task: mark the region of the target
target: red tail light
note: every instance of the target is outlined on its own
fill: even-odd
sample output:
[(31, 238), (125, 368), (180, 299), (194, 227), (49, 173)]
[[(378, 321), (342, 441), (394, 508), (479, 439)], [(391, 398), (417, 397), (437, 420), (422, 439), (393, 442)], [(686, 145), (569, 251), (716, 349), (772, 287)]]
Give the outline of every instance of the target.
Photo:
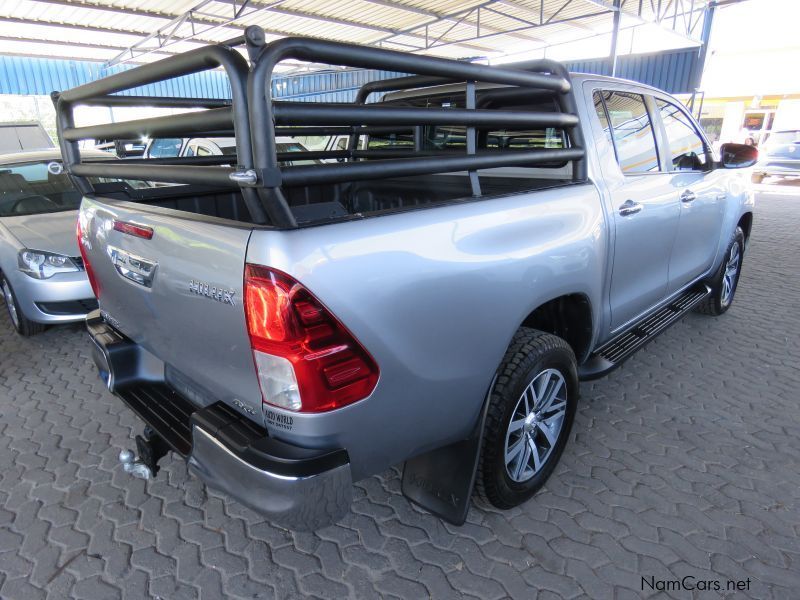
[(99, 299), (100, 295), (100, 289), (97, 281), (94, 275), (92, 267), (87, 255), (84, 245), (85, 242), (81, 226), (80, 217), (77, 222), (76, 231), (78, 245), (80, 253), (89, 282), (95, 297)]
[(285, 273), (258, 265), (247, 265), (245, 275), (245, 306), (248, 328), (262, 392), (263, 402), (301, 412), (320, 412), (342, 407), (367, 397), (375, 389), (379, 376), (379, 369), (374, 360), (349, 331), (302, 285)]

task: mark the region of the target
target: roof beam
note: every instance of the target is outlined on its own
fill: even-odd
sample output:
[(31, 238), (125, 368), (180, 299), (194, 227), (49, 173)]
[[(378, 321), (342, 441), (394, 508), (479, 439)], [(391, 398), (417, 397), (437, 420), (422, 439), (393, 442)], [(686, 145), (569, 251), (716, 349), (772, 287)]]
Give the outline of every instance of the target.
[[(36, 3), (45, 4), (75, 8), (81, 8), (89, 10), (157, 19), (168, 21), (175, 19), (178, 15), (157, 11), (120, 7), (112, 5), (101, 5), (83, 1), (65, 0), (28, 0)], [(202, 17), (196, 17), (197, 21), (212, 25), (218, 25), (221, 21)], [(214, 40), (206, 39), (196, 35), (193, 39), (207, 43), (216, 43)], [(229, 27), (234, 35), (239, 34), (243, 28), (236, 26)], [(147, 35), (152, 32), (144, 31), (139, 31), (133, 35)]]
[[(49, 26), (56, 28), (61, 28), (91, 32), (109, 34), (125, 35), (139, 37), (137, 36), (148, 35), (146, 31), (116, 28), (112, 29), (110, 28), (67, 22), (61, 22), (42, 19), (31, 19), (15, 17), (3, 17), (0, 19), (4, 22), (32, 25)], [(196, 43), (202, 43), (202, 40), (197, 40)], [(190, 43), (194, 40), (185, 40)]]
[[(482, 34), (477, 27), (477, 23), (467, 18), (479, 8), (485, 8), (495, 4), (503, 4), (533, 10), (532, 8), (517, 4), (512, 0), (490, 0), (468, 9), (459, 9), (438, 20), (459, 18), (469, 24), (476, 25), (476, 36), (454, 40), (439, 41), (427, 48), (454, 45), (463, 45), (468, 42), (500, 36), (507, 36), (552, 24), (562, 24), (573, 25), (581, 19), (608, 14), (614, 11), (603, 10), (585, 14), (557, 19), (558, 15), (575, 0), (566, 0), (556, 11), (546, 18), (543, 12), (539, 13), (543, 21), (536, 23), (532, 22), (523, 26), (511, 29)], [(408, 31), (415, 31), (427, 25), (417, 25), (407, 28)], [(593, 33), (597, 33), (592, 29), (578, 23), (577, 28), (582, 29), (587, 29)], [(393, 43), (390, 36), (381, 40)]]
[[(520, 3), (513, 0), (497, 0), (497, 4), (504, 5), (514, 9), (526, 11), (538, 18), (539, 25), (544, 25), (548, 17), (544, 9), (544, 0), (539, 0), (540, 5), (538, 10)], [(565, 24), (577, 29), (594, 32), (592, 28), (582, 24), (578, 21), (570, 21)]]
[(603, 8), (615, 12), (619, 10), (615, 3), (609, 0), (583, 0), (583, 1), (592, 5), (596, 7)]
[[(399, 36), (418, 35), (413, 32), (423, 29), (427, 32), (430, 26), (442, 22), (456, 22), (451, 28), (463, 21), (476, 27), (476, 32), (479, 28), (477, 21), (471, 21), (467, 18), (478, 9), (498, 3), (501, 0), (489, 0), (465, 9), (460, 9), (446, 14), (431, 13), (432, 20), (426, 22), (413, 25), (371, 43), (378, 44), (382, 42), (394, 43), (390, 38)], [(487, 36), (478, 35), (460, 40), (450, 40), (436, 45), (461, 45), (465, 47), (470, 47), (468, 43), (471, 40), (476, 40), (486, 37), (492, 37), (498, 35), (508, 35), (519, 30), (503, 32), (494, 28), (484, 28), (492, 33)], [(495, 52), (495, 48), (477, 47), (472, 48), (477, 50)], [(516, 36), (529, 41), (543, 41), (529, 36)], [(365, 0), (373, 3), (376, 0)], [(402, 5), (394, 5), (396, 9)], [(526, 27), (518, 30), (530, 29)], [(428, 37), (426, 34), (426, 47)]]
[[(571, 17), (567, 17), (562, 19), (548, 22), (544, 25), (553, 24), (568, 24), (579, 19), (609, 14), (609, 11), (602, 11), (596, 13)], [(484, 34), (468, 39), (482, 39), (505, 35), (508, 35), (508, 33), (530, 29), (530, 26), (526, 26), (514, 29), (507, 32)], [(462, 41), (456, 40), (448, 42), (438, 43), (435, 47), (445, 46), (449, 45), (460, 44)]]
[[(677, 3), (670, 0), (666, 4), (659, 2), (659, 5), (653, 5), (652, 18), (645, 17), (635, 9), (628, 11), (623, 7), (620, 14), (631, 20), (638, 21), (637, 27), (644, 24), (654, 25), (674, 35), (682, 38), (694, 45), (702, 44), (701, 39), (691, 36), (710, 2), (703, 0), (693, 0), (687, 10), (682, 0)], [(692, 24), (692, 17), (695, 12), (701, 13)], [(672, 8), (672, 14), (666, 14)]]
[[(0, 41), (33, 43), (62, 46), (84, 48), (114, 51), (124, 50), (126, 46), (91, 43), (89, 42), (58, 40), (24, 37), (19, 37), (0, 35)], [(173, 55), (178, 53), (161, 50), (158, 54)]]
[[(424, 42), (426, 38), (423, 34), (414, 33), (415, 30), (422, 28), (426, 24), (421, 24), (410, 29), (401, 30), (355, 21), (303, 11), (281, 7), (266, 8), (267, 12), (298, 18), (303, 18), (320, 22), (343, 26), (359, 28), (385, 34), (390, 37), (400, 36), (418, 39)], [(471, 45), (472, 49), (480, 51), (492, 51), (493, 49), (488, 47), (476, 45)], [(386, 40), (388, 38), (382, 38), (379, 40), (372, 40), (371, 44)], [(260, 6), (261, 2), (255, 2), (254, 6)]]
[[(151, 35), (148, 31), (102, 27), (70, 22), (62, 22), (43, 19), (33, 19), (14, 17), (1, 17), (1, 21), (20, 24), (45, 26), (98, 33), (109, 34), (126, 35), (136, 37), (141, 37)], [(201, 44), (218, 43), (215, 41), (198, 38), (191, 39), (180, 37), (173, 37), (177, 41)]]
[[(281, 3), (287, 0), (275, 0), (263, 8), (252, 6), (249, 0), (242, 0), (238, 7), (235, 0), (232, 5), (232, 12), (227, 16), (216, 16), (208, 22), (200, 10), (217, 0), (203, 0), (190, 10), (172, 19), (166, 24), (121, 52), (106, 63), (108, 67), (148, 54), (162, 48), (183, 40), (197, 38), (200, 34), (224, 28), (236, 21)], [(176, 33), (185, 25), (189, 25), (191, 29), (191, 35), (180, 38)], [(204, 27), (198, 33), (195, 27)]]

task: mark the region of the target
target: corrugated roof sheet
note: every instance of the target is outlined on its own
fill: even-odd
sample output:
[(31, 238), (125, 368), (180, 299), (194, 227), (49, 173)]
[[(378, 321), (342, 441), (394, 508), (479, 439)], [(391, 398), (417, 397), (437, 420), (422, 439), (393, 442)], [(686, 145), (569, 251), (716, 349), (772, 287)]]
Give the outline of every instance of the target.
[[(185, 22), (166, 32), (174, 34), (167, 45), (150, 54), (137, 54), (132, 61), (146, 62), (205, 43), (221, 41), (239, 35), (245, 26), (255, 24), (262, 26), (272, 38), (289, 35), (302, 35), (409, 50), (458, 58), (488, 57), (540, 48), (569, 39), (583, 38), (610, 30), (613, 0), (250, 0), (240, 18), (228, 23), (242, 3), (224, 0), (15, 0), (0, 3), (0, 20), (8, 24), (0, 36), (0, 53), (65, 58), (109, 60), (193, 8), (195, 22)], [(625, 22), (654, 20), (657, 7), (662, 6), (660, 17), (664, 23), (696, 25), (708, 0), (676, 0), (672, 2), (624, 2), (622, 8)]]

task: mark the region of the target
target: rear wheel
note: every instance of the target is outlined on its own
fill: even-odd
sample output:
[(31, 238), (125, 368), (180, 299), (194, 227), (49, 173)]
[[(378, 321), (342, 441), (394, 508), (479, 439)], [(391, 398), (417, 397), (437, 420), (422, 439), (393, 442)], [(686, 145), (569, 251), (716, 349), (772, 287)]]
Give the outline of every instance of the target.
[(0, 279), (3, 295), (10, 320), (17, 333), (26, 337), (37, 334), (45, 330), (46, 325), (32, 321), (26, 318), (20, 308), (13, 291), (8, 281), (4, 277)]
[(744, 251), (744, 233), (741, 227), (737, 227), (725, 255), (722, 265), (710, 283), (712, 290), (711, 294), (702, 302), (697, 307), (698, 312), (714, 316), (718, 316), (725, 313), (730, 307), (734, 298), (740, 276)]
[(527, 328), (520, 328), (506, 353), (490, 398), (483, 438), (483, 445), (476, 485), (477, 494), (498, 508), (507, 509), (525, 502), (541, 488), (554, 470), (564, 448), (574, 419), (579, 390), (576, 361), (573, 351), (563, 339), (543, 332)]

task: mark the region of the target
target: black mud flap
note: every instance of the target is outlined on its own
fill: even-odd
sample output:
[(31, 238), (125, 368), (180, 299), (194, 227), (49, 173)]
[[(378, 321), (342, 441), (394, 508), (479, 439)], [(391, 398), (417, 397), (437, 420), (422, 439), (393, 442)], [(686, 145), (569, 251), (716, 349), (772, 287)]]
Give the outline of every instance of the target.
[(405, 461), (402, 480), (402, 493), (412, 502), (446, 521), (455, 525), (462, 525), (466, 520), (476, 476), (482, 443), (482, 433), (489, 403), (488, 399), (495, 382), (493, 379), (476, 426), (468, 438)]

